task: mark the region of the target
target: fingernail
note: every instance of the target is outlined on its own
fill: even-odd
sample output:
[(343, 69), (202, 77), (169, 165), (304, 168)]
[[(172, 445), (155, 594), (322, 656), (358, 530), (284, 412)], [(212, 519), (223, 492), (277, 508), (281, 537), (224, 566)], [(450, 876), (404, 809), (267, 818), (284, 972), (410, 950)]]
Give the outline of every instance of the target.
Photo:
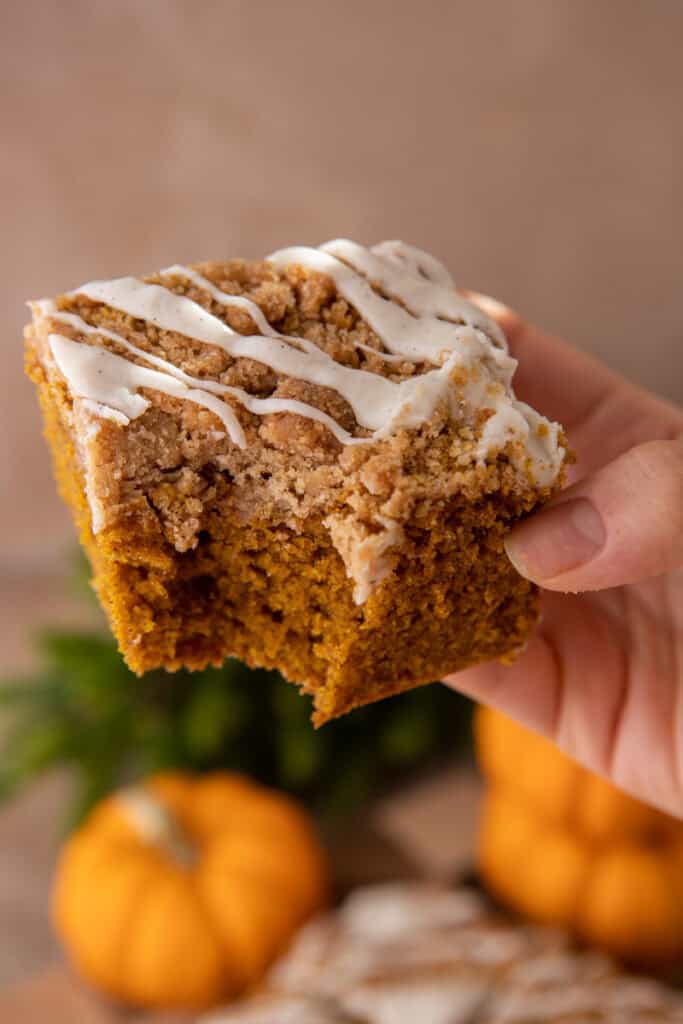
[(484, 312), (495, 319), (514, 316), (513, 310), (500, 301), (486, 294), (474, 291), (467, 291), (468, 298)]
[(602, 519), (598, 511), (587, 498), (574, 498), (543, 510), (519, 526), (507, 537), (505, 545), (508, 556), (520, 574), (537, 582), (547, 581), (592, 560), (605, 544), (606, 532)]

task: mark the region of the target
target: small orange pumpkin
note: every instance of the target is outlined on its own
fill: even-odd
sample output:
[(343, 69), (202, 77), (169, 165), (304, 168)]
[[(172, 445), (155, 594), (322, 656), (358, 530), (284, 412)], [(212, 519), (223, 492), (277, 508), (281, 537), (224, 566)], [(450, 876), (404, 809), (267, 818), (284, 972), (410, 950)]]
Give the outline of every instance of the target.
[(120, 1000), (147, 1007), (204, 1008), (235, 995), (256, 983), (304, 920), (327, 901), (326, 859), (307, 816), (293, 800), (239, 776), (222, 773), (198, 777), (175, 774), (159, 775), (103, 801), (65, 845), (58, 864), (53, 893), (53, 921), (75, 967), (85, 978)]
[(654, 841), (682, 834), (681, 822), (629, 796), (606, 781), (583, 768), (564, 754), (550, 741), (529, 730), (493, 709), (481, 707), (476, 714), (475, 727), (478, 758), (484, 776), (495, 786), (510, 788), (544, 820), (599, 841), (621, 838), (645, 839)]
[(476, 731), (480, 763), (490, 785), (483, 808), (479, 839), (479, 870), (486, 885), (502, 901), (537, 922), (569, 927), (578, 937), (630, 961), (654, 965), (672, 962), (683, 955), (683, 823), (639, 802), (574, 763), (549, 742), (493, 710), (481, 708), (477, 714)]

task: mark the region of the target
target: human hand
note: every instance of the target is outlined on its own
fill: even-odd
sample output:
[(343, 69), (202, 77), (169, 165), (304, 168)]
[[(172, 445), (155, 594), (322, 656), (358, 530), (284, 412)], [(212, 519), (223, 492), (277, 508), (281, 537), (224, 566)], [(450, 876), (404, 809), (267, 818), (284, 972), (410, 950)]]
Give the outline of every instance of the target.
[(501, 711), (554, 740), (568, 755), (635, 796), (683, 818), (683, 411), (630, 383), (600, 363), (531, 326), (506, 307), (483, 296), (472, 297), (503, 326), (513, 355), (521, 360), (514, 383), (519, 397), (563, 424), (579, 462), (569, 472), (569, 486), (545, 508), (515, 528), (506, 542), (507, 553), (521, 574), (542, 586), (542, 621), (525, 652), (509, 667), (494, 662), (478, 665), (445, 679), (449, 685)]

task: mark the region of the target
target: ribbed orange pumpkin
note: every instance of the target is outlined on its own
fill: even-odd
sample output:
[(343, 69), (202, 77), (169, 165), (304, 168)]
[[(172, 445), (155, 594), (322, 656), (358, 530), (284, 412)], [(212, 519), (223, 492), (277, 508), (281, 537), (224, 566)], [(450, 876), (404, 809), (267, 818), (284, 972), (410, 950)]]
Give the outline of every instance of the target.
[(253, 985), (286, 944), (300, 924), (327, 901), (326, 864), (324, 853), (303, 810), (288, 798), (237, 775), (219, 774), (197, 777), (168, 773), (150, 778), (144, 785), (125, 790), (103, 801), (65, 845), (57, 868), (53, 896), (53, 922), (78, 972), (117, 999), (141, 1006), (199, 1008), (213, 1005)]
[(580, 938), (635, 963), (658, 965), (672, 962), (683, 955), (683, 823), (639, 802), (579, 766), (547, 741), (493, 710), (481, 708), (475, 723), (480, 764), (489, 784), (483, 810), (479, 841), (479, 870), (486, 885), (502, 901), (537, 922), (567, 926)]

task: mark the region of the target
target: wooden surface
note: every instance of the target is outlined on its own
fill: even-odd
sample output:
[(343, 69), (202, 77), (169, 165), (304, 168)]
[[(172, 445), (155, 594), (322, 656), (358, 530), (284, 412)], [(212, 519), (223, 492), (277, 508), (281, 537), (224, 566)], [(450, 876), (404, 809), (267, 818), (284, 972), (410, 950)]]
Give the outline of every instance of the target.
[(188, 1024), (193, 1018), (187, 1015), (171, 1014), (145, 1014), (117, 1009), (89, 990), (61, 966), (54, 966), (44, 970), (34, 977), (13, 986), (0, 995), (0, 1024), (143, 1024)]

